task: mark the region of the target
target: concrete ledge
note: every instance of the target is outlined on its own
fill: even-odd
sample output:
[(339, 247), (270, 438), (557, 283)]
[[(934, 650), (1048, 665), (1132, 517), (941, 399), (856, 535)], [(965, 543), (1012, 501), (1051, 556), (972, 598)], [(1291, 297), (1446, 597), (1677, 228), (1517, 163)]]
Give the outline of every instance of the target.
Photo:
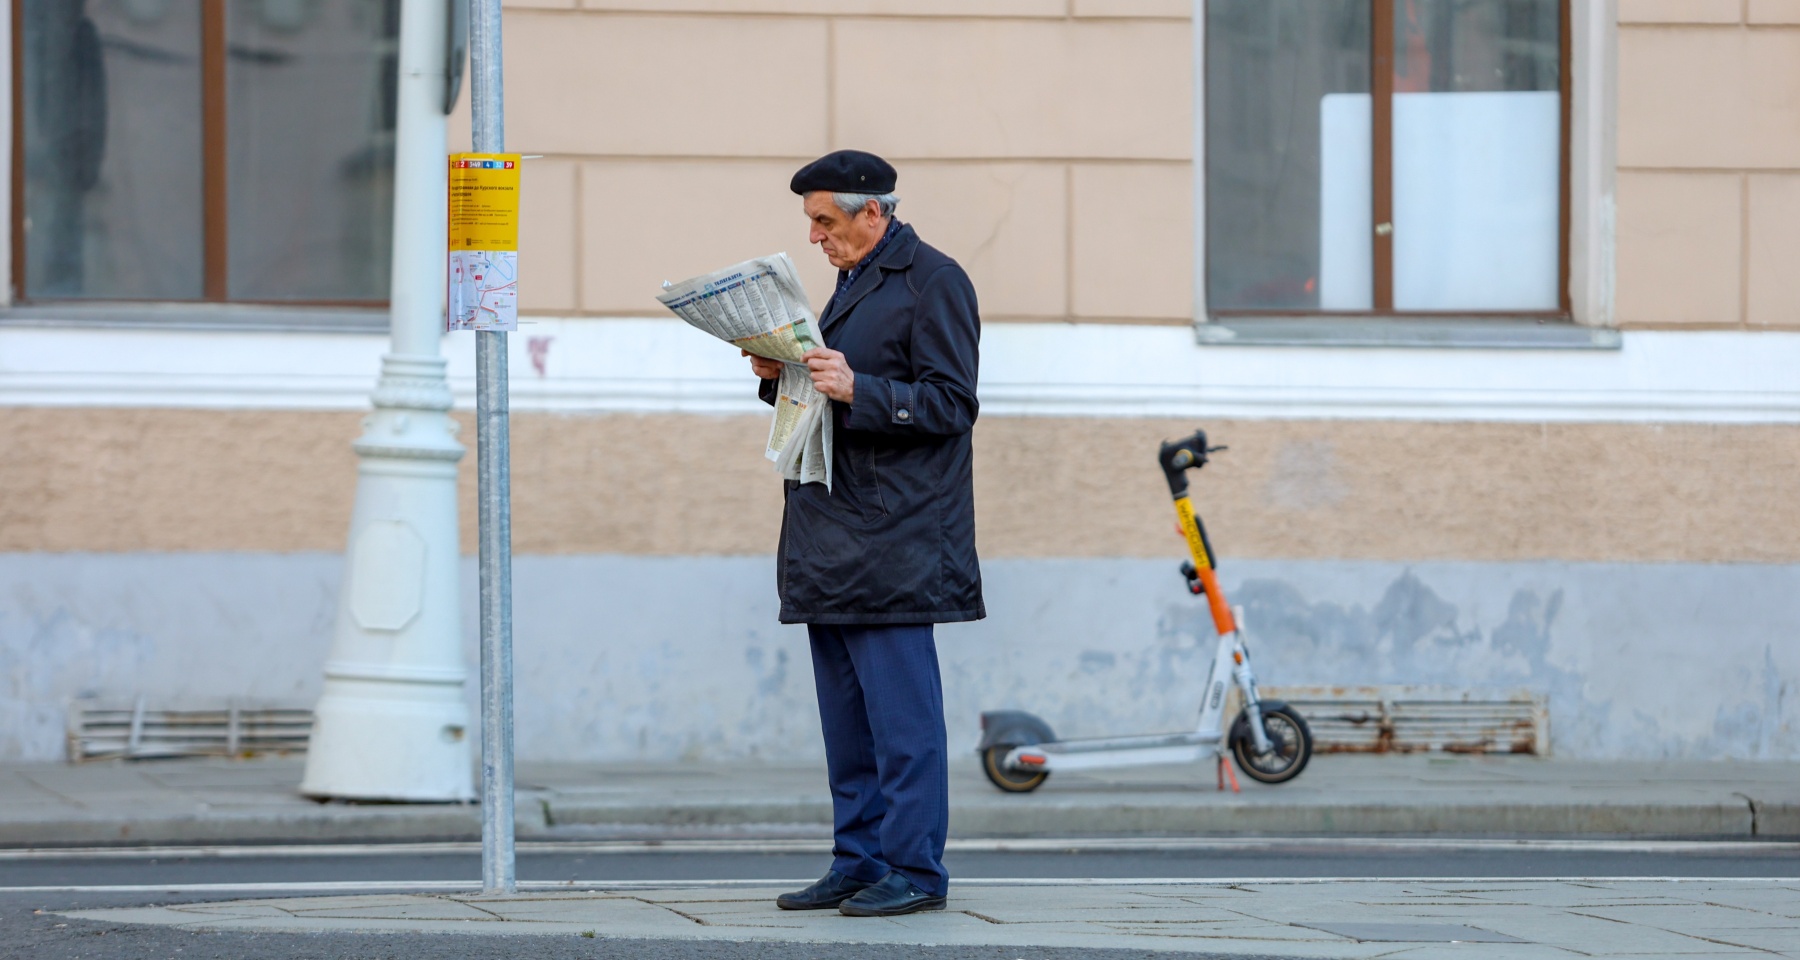
[(721, 798), (716, 800), (653, 804), (637, 802), (612, 802), (578, 799), (557, 799), (547, 802), (548, 823), (553, 827), (586, 826), (655, 827), (732, 826), (779, 824), (832, 824), (830, 800), (822, 797), (814, 799)]
[[(19, 847), (203, 844), (361, 842), (480, 839), (479, 807), (398, 804), (374, 806), (321, 806), (313, 813), (277, 809), (229, 812), (169, 812), (36, 818), (0, 817), (0, 846)], [(543, 804), (521, 796), (516, 806), (515, 831), (519, 837), (542, 836), (546, 831)]]
[(1754, 829), (1756, 837), (1789, 838), (1800, 837), (1800, 801), (1766, 801), (1758, 799), (1750, 801), (1754, 814)]
[[(1190, 801), (1089, 803), (1002, 797), (990, 802), (953, 802), (951, 833), (962, 838), (1181, 836), (1360, 837), (1385, 836), (1744, 839), (1800, 837), (1800, 804), (1770, 804), (1755, 818), (1746, 803), (1511, 803), (1284, 805), (1237, 799), (1201, 805)], [(0, 820), (0, 846), (86, 846), (168, 844), (361, 842), (477, 839), (481, 833), (477, 808), (396, 805), (384, 807), (333, 807), (310, 816), (280, 812), (13, 820)], [(540, 803), (521, 798), (514, 830), (520, 838), (552, 838), (606, 827), (622, 833), (713, 828), (789, 833), (797, 826), (829, 827), (832, 812), (825, 801), (720, 800), (662, 805), (571, 801)]]
[[(1800, 363), (1800, 332), (1614, 330), (1536, 321), (1278, 318), (1231, 318), (1194, 326), (1044, 322), (988, 324), (980, 395), (983, 417), (1130, 417), (1320, 419), (1417, 419), (1426, 421), (1800, 423), (1800, 393), (1790, 372)], [(138, 324), (47, 326), (44, 315), (0, 323), (0, 403), (21, 406), (221, 409), (364, 410), (385, 343), (380, 337), (295, 326), (288, 332), (170, 329), (184, 314), (155, 329)], [(512, 355), (512, 410), (520, 412), (766, 415), (767, 407), (744, 391), (742, 361), (672, 318), (595, 318), (532, 316), (532, 336), (555, 341), (554, 357), (540, 373), (525, 349)], [(473, 362), (464, 348), (448, 348), (449, 378), (460, 410), (473, 407)]]
[[(1800, 838), (1800, 764), (1789, 762), (1590, 763), (1506, 757), (1384, 756), (1322, 756), (1294, 783), (1271, 787), (1244, 780), (1242, 793), (1216, 792), (1211, 766), (1178, 766), (1057, 776), (1031, 795), (1001, 794), (965, 758), (951, 767), (951, 835), (962, 839), (1052, 837), (1400, 837), (1704, 839)], [(299, 760), (170, 761), (81, 765), (19, 764), (0, 766), (0, 847), (471, 840), (479, 836), (479, 807), (456, 805), (317, 804), (298, 796)], [(600, 836), (828, 836), (831, 810), (822, 767), (814, 764), (526, 764), (519, 767), (516, 833), (527, 839), (579, 839)]]
[[(1800, 835), (1800, 807), (1779, 804), (1760, 820), (1744, 800), (1627, 803), (1537, 802), (1502, 800), (1490, 802), (1280, 803), (1261, 793), (1218, 798), (1197, 794), (1173, 795), (1153, 800), (1121, 800), (1115, 796), (982, 796), (978, 788), (952, 798), (951, 835), (966, 838), (1015, 838), (1049, 836), (1352, 836), (1451, 835), (1465, 837), (1671, 837), (1725, 839)], [(831, 808), (825, 800), (719, 800), (658, 805), (554, 799), (547, 801), (551, 826), (666, 827), (831, 824)]]
[(1156, 803), (1017, 805), (993, 804), (952, 808), (952, 834), (967, 837), (1155, 835), (1202, 836), (1417, 836), (1583, 838), (1750, 838), (1754, 821), (1747, 804), (1714, 803), (1614, 804), (1492, 802), (1285, 805), (1242, 800), (1202, 806), (1186, 803)]

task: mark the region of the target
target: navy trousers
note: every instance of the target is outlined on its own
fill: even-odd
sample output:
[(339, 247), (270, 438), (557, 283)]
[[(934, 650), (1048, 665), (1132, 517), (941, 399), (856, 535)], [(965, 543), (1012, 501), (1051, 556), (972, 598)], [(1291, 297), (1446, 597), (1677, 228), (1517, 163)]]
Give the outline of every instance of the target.
[(945, 895), (949, 877), (942, 864), (948, 821), (947, 752), (940, 676), (932, 625), (808, 625), (834, 814), (834, 870), (854, 879), (875, 883), (894, 870), (934, 897)]

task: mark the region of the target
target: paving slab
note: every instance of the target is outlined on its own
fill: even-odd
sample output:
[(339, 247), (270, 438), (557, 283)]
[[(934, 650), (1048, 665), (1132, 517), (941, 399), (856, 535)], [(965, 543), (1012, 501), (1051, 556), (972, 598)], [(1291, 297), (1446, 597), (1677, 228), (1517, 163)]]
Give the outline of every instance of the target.
[[(1800, 880), (1520, 880), (1499, 891), (1472, 893), (1474, 887), (1386, 880), (1262, 881), (1252, 885), (1222, 881), (1018, 883), (968, 881), (954, 888), (947, 911), (887, 919), (845, 918), (834, 911), (782, 912), (772, 904), (778, 888), (753, 885), (694, 887), (623, 884), (599, 890), (485, 897), (472, 893), (295, 898), (63, 912), (64, 916), (99, 922), (268, 933), (493, 934), (522, 936), (751, 942), (1107, 948), (1329, 958), (1474, 956), (1526, 960), (1583, 956), (1800, 957), (1800, 920), (1765, 909), (1773, 902), (1800, 902)], [(1615, 905), (1604, 919), (1596, 915), (1595, 901)]]
[[(998, 792), (981, 776), (972, 757), (952, 767), (951, 835), (962, 838), (1193, 836), (1401, 836), (1738, 839), (1800, 837), (1800, 762), (1594, 762), (1519, 757), (1319, 756), (1298, 780), (1272, 788), (1240, 777), (1242, 792), (1218, 791), (1215, 771), (1206, 764), (1055, 775), (1037, 792), (1020, 796)], [(477, 838), (479, 809), (463, 804), (320, 804), (299, 795), (300, 758), (252, 761), (198, 760), (52, 764), (0, 764), (0, 846), (363, 841)], [(515, 832), (526, 839), (754, 835), (828, 836), (830, 811), (821, 764), (714, 762), (683, 764), (519, 764)]]

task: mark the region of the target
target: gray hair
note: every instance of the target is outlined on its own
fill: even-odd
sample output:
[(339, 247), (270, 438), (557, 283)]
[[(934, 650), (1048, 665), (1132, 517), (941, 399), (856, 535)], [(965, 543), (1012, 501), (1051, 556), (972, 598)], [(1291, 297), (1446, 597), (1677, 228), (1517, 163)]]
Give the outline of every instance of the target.
[(873, 200), (878, 204), (880, 216), (891, 217), (898, 206), (899, 199), (894, 193), (878, 194), (835, 192), (833, 198), (836, 205), (845, 213), (853, 216), (861, 212), (869, 201)]

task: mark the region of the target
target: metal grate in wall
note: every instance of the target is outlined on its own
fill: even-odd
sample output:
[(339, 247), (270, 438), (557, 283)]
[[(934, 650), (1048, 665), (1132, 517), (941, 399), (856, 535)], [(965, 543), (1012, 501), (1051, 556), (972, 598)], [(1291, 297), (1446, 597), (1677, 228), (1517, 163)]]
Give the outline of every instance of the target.
[(305, 752), (312, 723), (310, 709), (263, 705), (229, 705), (180, 709), (151, 708), (141, 699), (128, 706), (80, 700), (70, 706), (67, 736), (69, 760), (76, 763), (99, 760), (192, 757), (222, 757), (239, 758)]
[(1488, 690), (1427, 686), (1286, 686), (1263, 688), (1262, 697), (1286, 701), (1304, 717), (1315, 737), (1315, 750), (1326, 753), (1393, 753), (1430, 752), (1550, 755), (1548, 697), (1525, 690)]

